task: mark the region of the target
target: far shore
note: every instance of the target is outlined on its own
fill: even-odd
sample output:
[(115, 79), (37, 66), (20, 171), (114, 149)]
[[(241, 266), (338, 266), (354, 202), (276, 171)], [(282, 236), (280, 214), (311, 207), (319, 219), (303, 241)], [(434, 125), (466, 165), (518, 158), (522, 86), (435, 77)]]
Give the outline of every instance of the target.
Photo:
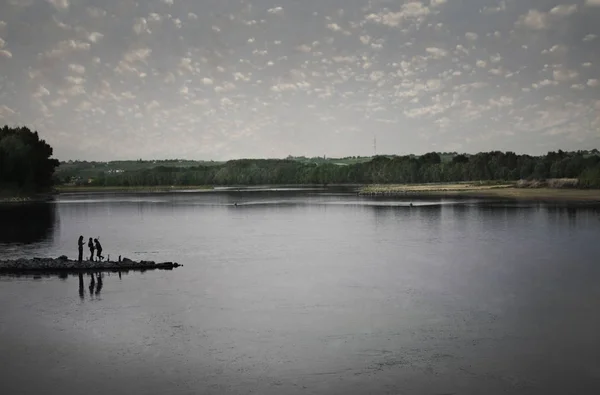
[(55, 191), (59, 193), (94, 192), (156, 192), (179, 191), (205, 191), (212, 190), (213, 186), (132, 186), (128, 187), (122, 186), (81, 186), (61, 185), (55, 187)]
[(600, 190), (596, 189), (552, 188), (521, 188), (509, 183), (505, 184), (487, 185), (483, 183), (453, 183), (449, 184), (433, 184), (373, 185), (365, 186), (359, 189), (359, 195), (370, 196), (392, 196), (396, 197), (409, 196), (460, 196), (482, 198), (498, 198), (526, 200), (576, 202), (600, 203)]

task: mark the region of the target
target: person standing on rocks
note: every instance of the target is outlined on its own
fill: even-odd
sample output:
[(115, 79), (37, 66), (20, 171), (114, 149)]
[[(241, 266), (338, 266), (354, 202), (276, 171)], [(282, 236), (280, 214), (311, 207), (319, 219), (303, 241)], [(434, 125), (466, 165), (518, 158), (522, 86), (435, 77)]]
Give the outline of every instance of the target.
[(96, 255), (99, 260), (101, 261), (105, 258), (102, 255), (102, 247), (98, 240), (99, 239), (94, 239), (95, 246), (96, 250)]
[(84, 240), (84, 238), (81, 234), (78, 240), (78, 261), (81, 262), (82, 262), (83, 256)]
[(91, 255), (89, 260), (92, 261), (94, 260), (94, 250), (95, 248), (94, 243), (91, 237), (90, 237), (88, 242), (88, 246), (90, 250)]

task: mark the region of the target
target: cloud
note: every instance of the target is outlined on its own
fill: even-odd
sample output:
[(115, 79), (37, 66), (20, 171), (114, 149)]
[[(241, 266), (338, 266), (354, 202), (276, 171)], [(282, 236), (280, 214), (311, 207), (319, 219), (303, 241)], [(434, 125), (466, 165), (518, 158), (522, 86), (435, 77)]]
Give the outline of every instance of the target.
[(473, 32), (467, 32), (465, 35), (465, 37), (469, 40), (474, 41), (478, 39), (478, 34), (477, 34)]
[(555, 7), (550, 10), (550, 14), (563, 17), (569, 16), (577, 12), (578, 8), (579, 7), (575, 4), (572, 4), (568, 5), (559, 5)]
[(99, 42), (104, 36), (102, 33), (97, 32), (93, 32), (88, 35), (88, 41), (95, 43)]
[(600, 81), (597, 79), (590, 79), (587, 81), (587, 85), (590, 87), (596, 87), (600, 86)]
[(507, 9), (506, 0), (501, 0), (498, 4), (498, 6), (493, 7), (487, 6), (482, 9), (481, 12), (482, 13), (486, 15), (491, 15), (500, 12), (506, 11)]
[(372, 13), (366, 16), (367, 21), (376, 23), (391, 27), (396, 27), (400, 26), (401, 22), (408, 19), (421, 20), (425, 17), (430, 14), (430, 9), (422, 4), (421, 2), (409, 2), (401, 6), (401, 10), (397, 12), (393, 12), (388, 10), (377, 13)]
[(583, 38), (583, 42), (589, 42), (595, 40), (598, 36), (594, 34), (588, 34)]
[(595, 7), (600, 7), (600, 0), (586, 0), (585, 4), (586, 6)]
[(426, 47), (426, 52), (430, 54), (436, 59), (440, 59), (446, 56), (449, 53), (445, 50), (440, 48), (434, 47), (428, 47), (427, 49)]
[(560, 82), (567, 82), (577, 78), (579, 75), (576, 71), (572, 70), (560, 69), (553, 71), (553, 77), (555, 81)]
[(12, 58), (13, 55), (12, 54), (10, 51), (2, 49), (0, 49), (0, 57), (8, 58)]
[(283, 13), (283, 7), (279, 6), (278, 7), (274, 7), (267, 10), (267, 11), (269, 14), (278, 15), (282, 15)]
[(327, 28), (335, 32), (343, 30), (338, 24), (334, 23), (331, 23), (327, 25)]
[(105, 10), (95, 7), (88, 7), (87, 9), (87, 13), (93, 18), (99, 18), (103, 17), (107, 15), (107, 13)]
[(198, 20), (198, 15), (192, 12), (189, 12), (187, 16), (189, 18), (187, 19), (194, 20)]
[(71, 40), (67, 40), (61, 41), (56, 45), (56, 47), (44, 53), (44, 56), (48, 58), (58, 58), (72, 52), (86, 51), (90, 49), (90, 44), (88, 43), (77, 40)]
[(209, 85), (213, 85), (214, 81), (211, 79), (206, 77), (202, 79), (202, 82), (203, 84), (208, 86)]
[(69, 68), (70, 71), (80, 74), (84, 74), (86, 69), (85, 68), (84, 66), (77, 64), (69, 64), (68, 68)]
[(147, 21), (145, 18), (136, 18), (133, 27), (133, 31), (138, 35), (142, 34), (143, 32), (150, 33), (151, 33), (150, 29), (148, 28)]
[(57, 9), (68, 9), (70, 4), (69, 5), (69, 0), (46, 0), (51, 4)]
[(431, 6), (434, 7), (440, 6), (447, 3), (447, 0), (431, 0), (430, 3)]
[(1, 37), (0, 40), (0, 49), (4, 48), (6, 44), (5, 39), (4, 41)]
[(550, 24), (548, 14), (541, 12), (537, 10), (533, 9), (528, 11), (527, 15), (521, 15), (517, 21), (517, 25), (525, 27), (534, 30), (543, 30), (549, 28)]

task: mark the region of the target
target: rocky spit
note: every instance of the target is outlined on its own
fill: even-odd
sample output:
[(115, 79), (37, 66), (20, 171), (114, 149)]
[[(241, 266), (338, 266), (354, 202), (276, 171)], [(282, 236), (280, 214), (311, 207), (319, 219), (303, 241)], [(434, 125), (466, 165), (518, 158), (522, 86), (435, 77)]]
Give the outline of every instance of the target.
[(165, 262), (159, 263), (152, 261), (134, 261), (124, 257), (121, 262), (109, 261), (84, 261), (80, 262), (68, 259), (65, 255), (58, 258), (39, 258), (27, 259), (5, 260), (0, 259), (0, 273), (49, 272), (92, 272), (107, 271), (138, 270), (142, 271), (149, 270), (172, 270), (183, 265), (172, 262)]

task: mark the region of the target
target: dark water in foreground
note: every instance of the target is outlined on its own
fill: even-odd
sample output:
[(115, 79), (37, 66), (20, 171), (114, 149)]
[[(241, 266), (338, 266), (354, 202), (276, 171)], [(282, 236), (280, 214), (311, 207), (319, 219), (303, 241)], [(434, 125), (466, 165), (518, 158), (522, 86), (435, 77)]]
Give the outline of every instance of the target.
[(0, 394), (587, 394), (600, 393), (600, 212), (596, 209), (493, 202), (433, 200), (415, 202), (411, 209), (407, 201), (363, 199), (333, 191), (228, 192), (210, 193), (63, 195), (55, 203), (31, 208), (0, 208), (0, 257), (76, 255), (77, 236), (100, 236), (106, 255), (155, 260), (174, 260), (186, 266), (169, 272), (106, 274), (102, 277), (0, 277)]

